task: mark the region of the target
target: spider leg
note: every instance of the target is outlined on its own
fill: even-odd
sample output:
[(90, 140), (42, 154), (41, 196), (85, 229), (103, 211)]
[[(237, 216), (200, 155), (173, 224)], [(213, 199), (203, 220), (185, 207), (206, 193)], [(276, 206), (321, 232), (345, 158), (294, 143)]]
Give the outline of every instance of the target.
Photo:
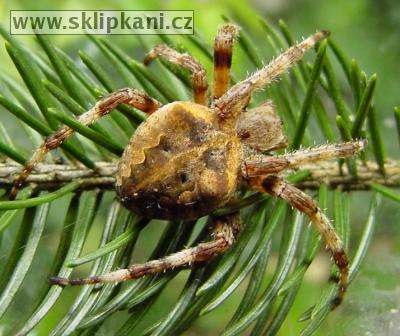
[(232, 57), (232, 51), (234, 42), (238, 34), (238, 28), (233, 24), (228, 23), (223, 25), (218, 31), (217, 35), (214, 42), (214, 74), (213, 95), (213, 99), (217, 99), (223, 95), (227, 91), (229, 84), (230, 76), (230, 72)]
[(213, 103), (213, 107), (217, 109), (222, 126), (226, 124), (229, 127), (233, 127), (242, 110), (249, 100), (252, 93), (256, 90), (261, 89), (278, 78), (278, 76), (282, 74), (299, 61), (310, 48), (314, 47), (317, 42), (328, 36), (329, 33), (325, 31), (321, 31), (314, 34), (303, 41), (293, 46), (270, 62), (269, 64), (262, 68), (246, 79), (238, 83), (232, 87), (222, 96)]
[(78, 285), (102, 283), (114, 283), (124, 281), (130, 279), (136, 279), (148, 275), (162, 272), (185, 266), (189, 266), (194, 263), (204, 262), (221, 253), (233, 244), (240, 229), (240, 217), (239, 213), (235, 213), (220, 217), (213, 218), (214, 234), (214, 240), (205, 243), (201, 243), (194, 247), (185, 249), (160, 259), (154, 260), (141, 264), (135, 264), (130, 266), (126, 269), (122, 269), (102, 275), (89, 277), (85, 278), (71, 279), (56, 277), (49, 278), (50, 283), (61, 285)]
[[(148, 114), (150, 114), (157, 110), (161, 105), (159, 102), (138, 90), (129, 88), (125, 88), (115, 92), (103, 98), (96, 103), (93, 108), (78, 117), (78, 121), (84, 125), (90, 125), (109, 113), (120, 104), (123, 103), (128, 104)], [(38, 147), (23, 169), (21, 173), (15, 181), (9, 196), (11, 200), (15, 198), (18, 191), (22, 186), (28, 177), (30, 173), (40, 161), (42, 161), (46, 154), (51, 150), (56, 148), (69, 137), (74, 134), (74, 130), (68, 126), (64, 126), (60, 130), (46, 138), (42, 145)]]
[(330, 252), (336, 265), (339, 270), (339, 275), (338, 282), (339, 288), (337, 296), (333, 302), (333, 308), (339, 305), (343, 299), (348, 285), (349, 267), (348, 258), (344, 250), (343, 243), (329, 220), (310, 196), (277, 176), (271, 175), (271, 176), (251, 178), (250, 183), (256, 190), (269, 193), (286, 201), (293, 207), (306, 214), (324, 239), (326, 247)]
[(194, 101), (199, 104), (208, 106), (208, 101), (207, 90), (208, 92), (207, 74), (205, 68), (192, 57), (188, 54), (182, 54), (175, 50), (164, 44), (159, 44), (152, 49), (146, 56), (144, 60), (144, 64), (147, 65), (151, 63), (155, 59), (158, 57), (164, 58), (170, 62), (181, 66), (186, 69), (190, 71), (192, 76), (192, 82)]
[(368, 143), (366, 139), (361, 139), (356, 141), (343, 143), (325, 145), (308, 149), (295, 151), (291, 153), (271, 157), (271, 156), (260, 155), (256, 157), (246, 160), (242, 169), (243, 175), (250, 178), (261, 175), (276, 174), (285, 169), (291, 169), (296, 168), (304, 164), (308, 164), (316, 162), (348, 157), (355, 155), (362, 151), (366, 147)]

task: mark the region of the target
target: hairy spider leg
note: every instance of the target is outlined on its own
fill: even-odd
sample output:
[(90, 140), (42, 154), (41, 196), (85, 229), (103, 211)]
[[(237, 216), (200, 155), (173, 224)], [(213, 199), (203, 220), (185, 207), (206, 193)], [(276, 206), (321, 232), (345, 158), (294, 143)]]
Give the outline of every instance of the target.
[(256, 90), (261, 89), (278, 78), (278, 76), (285, 72), (300, 60), (309, 49), (315, 46), (317, 42), (329, 35), (328, 31), (322, 31), (316, 33), (299, 43), (293, 46), (270, 62), (269, 64), (262, 68), (246, 79), (234, 85), (223, 95), (218, 99), (213, 102), (213, 107), (217, 109), (221, 125), (230, 128), (234, 127), (239, 116), (243, 109), (247, 104), (252, 93)]
[(326, 248), (331, 254), (339, 272), (338, 284), (339, 288), (336, 298), (332, 301), (332, 308), (338, 306), (342, 301), (348, 285), (349, 269), (349, 265), (348, 258), (344, 250), (343, 243), (332, 225), (330, 221), (318, 206), (316, 202), (308, 195), (294, 186), (275, 175), (263, 177), (250, 178), (250, 183), (256, 190), (269, 193), (286, 201), (293, 207), (306, 214), (319, 232), (323, 238)]
[(142, 264), (134, 264), (125, 269), (122, 269), (102, 275), (84, 278), (70, 279), (59, 277), (53, 277), (48, 280), (52, 283), (63, 286), (68, 285), (80, 285), (102, 283), (114, 283), (137, 278), (178, 268), (192, 265), (192, 264), (206, 261), (223, 252), (233, 244), (240, 229), (241, 220), (239, 212), (227, 215), (213, 218), (214, 235), (212, 241), (201, 243), (194, 247), (185, 249), (160, 259), (148, 261)]
[(164, 44), (159, 44), (152, 49), (144, 58), (144, 64), (149, 65), (152, 61), (158, 57), (164, 58), (168, 61), (175, 64), (179, 65), (191, 72), (192, 80), (193, 97), (195, 102), (199, 104), (207, 106), (208, 104), (208, 89), (207, 74), (205, 68), (197, 61), (193, 57), (186, 53), (182, 54), (175, 50)]
[(242, 166), (242, 175), (254, 189), (271, 194), (284, 200), (292, 206), (307, 215), (319, 231), (339, 270), (339, 276), (338, 280), (339, 290), (336, 298), (333, 303), (333, 309), (342, 302), (348, 283), (348, 278), (349, 270), (348, 259), (343, 247), (343, 243), (328, 219), (312, 198), (302, 191), (277, 176), (273, 175), (280, 172), (285, 169), (296, 168), (303, 164), (334, 159), (347, 157), (355, 155), (362, 151), (367, 145), (367, 139), (361, 139), (356, 141), (338, 144), (333, 144), (321, 146), (304, 150), (300, 150), (283, 155), (274, 157), (258, 156), (244, 162)]
[(284, 155), (272, 156), (258, 155), (246, 160), (242, 167), (243, 176), (252, 178), (256, 176), (272, 174), (276, 174), (285, 169), (291, 169), (296, 168), (304, 164), (308, 164), (319, 161), (324, 161), (353, 156), (365, 149), (368, 143), (367, 139), (362, 139), (354, 141), (343, 143), (324, 145), (307, 149), (298, 150)]
[(213, 99), (217, 99), (223, 95), (227, 90), (229, 86), (230, 76), (230, 71), (232, 59), (232, 51), (234, 43), (238, 35), (238, 29), (236, 25), (228, 23), (230, 24), (225, 24), (219, 29), (214, 42), (214, 64), (213, 95)]
[[(96, 103), (93, 108), (78, 117), (78, 121), (84, 125), (90, 125), (106, 115), (120, 104), (123, 103), (130, 105), (148, 114), (155, 112), (161, 105), (159, 102), (138, 90), (129, 88), (124, 88), (113, 93), (103, 98)], [(13, 200), (35, 166), (42, 161), (47, 153), (61, 145), (61, 143), (74, 134), (75, 130), (67, 126), (63, 126), (59, 131), (46, 138), (42, 145), (38, 147), (23, 169), (19, 176), (15, 181), (9, 196), (9, 199)]]

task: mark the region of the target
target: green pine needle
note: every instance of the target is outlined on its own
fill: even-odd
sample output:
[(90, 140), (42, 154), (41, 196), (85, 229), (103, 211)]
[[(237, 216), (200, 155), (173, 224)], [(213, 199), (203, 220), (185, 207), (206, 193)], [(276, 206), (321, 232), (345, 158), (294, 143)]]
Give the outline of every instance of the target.
[[(31, 333), (61, 335), (80, 334), (87, 335), (110, 330), (110, 324), (117, 335), (180, 335), (202, 316), (215, 314), (229, 306), (232, 315), (221, 333), (225, 335), (239, 335), (244, 333), (276, 335), (293, 312), (293, 306), (305, 280), (304, 276), (320, 249), (321, 239), (302, 214), (265, 194), (246, 193), (234, 204), (215, 210), (214, 215), (222, 215), (240, 211), (245, 224), (236, 244), (221, 256), (208, 263), (193, 268), (186, 278), (177, 270), (127, 282), (121, 285), (83, 286), (72, 290), (50, 285), (45, 281), (48, 276), (72, 277), (81, 272), (77, 266), (83, 265), (84, 273), (93, 275), (127, 267), (133, 252), (135, 262), (150, 221), (139, 218), (125, 209), (113, 198), (115, 194), (102, 189), (84, 191), (77, 177), (72, 183), (60, 182), (60, 188), (38, 194), (35, 184), (20, 191), (16, 201), (7, 201), (6, 190), (0, 190), (0, 234), (13, 233), (13, 243), (0, 246), (6, 262), (0, 278), (0, 317), (15, 313), (14, 301), (29, 287), (35, 297), (31, 302), (24, 302), (27, 308), (17, 325), (4, 327), (9, 334), (26, 335)], [(87, 43), (95, 48), (97, 54), (79, 51), (80, 63), (55, 46), (49, 37), (37, 35), (40, 50), (28, 50), (16, 39), (0, 28), (0, 33), (6, 42), (6, 49), (21, 79), (17, 80), (5, 74), (0, 74), (0, 107), (24, 130), (18, 135), (35, 148), (39, 136), (47, 137), (62, 124), (68, 125), (81, 135), (64, 142), (61, 149), (47, 158), (52, 162), (74, 166), (82, 164), (91, 169), (96, 167), (95, 161), (111, 161), (120, 156), (131, 135), (147, 115), (130, 107), (122, 104), (100, 123), (88, 127), (80, 125), (75, 118), (89, 109), (102, 97), (124, 85), (142, 89), (163, 103), (185, 99), (191, 94), (191, 79), (187, 72), (165, 61), (146, 67), (138, 60), (127, 55), (119, 45), (109, 39), (87, 36)], [(348, 58), (337, 42), (329, 39), (318, 44), (311, 65), (303, 60), (287, 74), (255, 97), (253, 104), (270, 99), (274, 101), (290, 139), (290, 150), (311, 145), (316, 138), (318, 143), (348, 141), (368, 135), (371, 155), (381, 174), (389, 174), (386, 163), (388, 151), (382, 139), (382, 129), (374, 101), (377, 75), (368, 78), (356, 61)], [(340, 189), (330, 191), (326, 184), (316, 186), (320, 207), (330, 209), (337, 230), (350, 254), (350, 280), (353, 281), (362, 264), (373, 235), (380, 199), (376, 192), (399, 203), (400, 195), (383, 184), (371, 183), (374, 191), (359, 243), (350, 239), (354, 231), (349, 218), (354, 208), (351, 197)], [(235, 70), (240, 70), (240, 64), (250, 64), (249, 73), (261, 67), (268, 59), (263, 49), (276, 56), (296, 40), (286, 23), (280, 20), (278, 29), (262, 18), (258, 18), (263, 44), (258, 44), (257, 36), (243, 27), (235, 48), (241, 48), (244, 62), (233, 64), (232, 84), (239, 80)], [(148, 259), (159, 258), (210, 238), (207, 219), (203, 218), (195, 222), (168, 222)], [(317, 302), (297, 319), (304, 322), (302, 335), (311, 335), (326, 319), (337, 291), (337, 283), (327, 282)], [(209, 71), (213, 55), (212, 44), (197, 31), (194, 35), (186, 36), (180, 40), (159, 34), (153, 38), (183, 51), (199, 54), (206, 59)], [(20, 150), (19, 138), (10, 136), (8, 127), (0, 127), (0, 163), (15, 169), (16, 165), (27, 163), (29, 150)], [(60, 238), (52, 240), (52, 247), (56, 245), (53, 260), (47, 264), (37, 256), (48, 225), (52, 225), (48, 230), (53, 237), (55, 224), (61, 227)], [(157, 314), (157, 303), (164, 293), (171, 293), (171, 286), (175, 296), (164, 315)], [(312, 169), (299, 171), (287, 177), (291, 183), (313, 180)], [(353, 179), (358, 178), (356, 160), (352, 158), (345, 161)], [(39, 281), (30, 281), (31, 271), (38, 266), (44, 268)], [(394, 115), (400, 142), (400, 107), (395, 107)], [(340, 86), (336, 66), (344, 73), (345, 87)], [(270, 259), (277, 259), (277, 267), (271, 271)], [(234, 18), (239, 24), (244, 21), (239, 12)], [(56, 224), (50, 220), (57, 209)], [(364, 164), (369, 162), (365, 153), (361, 158)], [(147, 48), (148, 42), (142, 38), (139, 42)], [(225, 15), (222, 20), (234, 22)]]

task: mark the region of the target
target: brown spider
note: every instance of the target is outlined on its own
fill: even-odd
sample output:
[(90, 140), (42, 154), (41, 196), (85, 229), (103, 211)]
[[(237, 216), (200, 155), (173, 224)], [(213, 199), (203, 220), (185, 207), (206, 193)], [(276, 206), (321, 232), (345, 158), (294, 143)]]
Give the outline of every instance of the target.
[[(119, 163), (116, 179), (116, 189), (122, 204), (136, 213), (149, 218), (190, 220), (212, 213), (215, 209), (234, 201), (237, 191), (244, 185), (258, 192), (265, 192), (282, 199), (308, 216), (322, 236), (339, 270), (339, 290), (333, 306), (341, 302), (347, 287), (349, 270), (348, 261), (342, 242), (328, 219), (311, 197), (279, 177), (279, 173), (286, 169), (298, 168), (304, 163), (347, 157), (357, 154), (367, 145), (365, 140), (323, 146), (276, 156), (267, 156), (263, 153), (287, 146), (287, 139), (283, 133), (281, 120), (276, 114), (270, 101), (246, 112), (245, 109), (253, 92), (266, 86), (302, 58), (306, 51), (327, 36), (327, 32), (318, 32), (281, 54), (268, 65), (259, 70), (249, 77), (228, 89), (233, 44), (239, 31), (234, 24), (225, 24), (219, 29), (214, 46), (214, 80), (212, 100), (208, 105), (208, 88), (206, 72), (202, 65), (189, 55), (180, 53), (163, 44), (155, 46), (146, 57), (144, 63), (148, 64), (158, 56), (189, 70), (192, 75), (194, 102), (173, 102), (163, 106), (154, 99), (135, 89), (125, 88), (103, 98), (90, 110), (77, 118), (83, 125), (91, 125), (123, 102), (149, 114), (148, 119), (138, 127), (127, 146)], [(54, 277), (50, 279), (51, 283), (62, 285), (78, 285), (108, 282), (114, 283), (205, 261), (222, 252), (232, 245), (240, 229), (240, 217), (238, 213), (221, 216), (213, 216), (214, 239), (159, 259), (140, 264), (136, 264), (107, 274), (85, 278), (73, 279)], [(47, 138), (34, 154), (15, 183), (10, 195), (13, 199), (26, 180), (29, 174), (44, 157), (47, 152), (58, 147), (63, 141), (75, 132), (71, 127), (63, 126), (61, 130)]]

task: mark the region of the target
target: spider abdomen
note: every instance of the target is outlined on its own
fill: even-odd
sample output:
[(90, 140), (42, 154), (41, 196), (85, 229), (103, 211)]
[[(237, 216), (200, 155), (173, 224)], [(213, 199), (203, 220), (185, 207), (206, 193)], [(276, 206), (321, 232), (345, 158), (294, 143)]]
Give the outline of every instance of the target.
[(121, 201), (126, 207), (149, 218), (171, 219), (191, 219), (200, 217), (223, 205), (232, 198), (236, 190), (240, 161), (240, 141), (234, 133), (230, 134), (220, 130), (217, 117), (211, 110), (204, 106), (189, 102), (174, 102), (161, 108), (138, 127), (123, 155), (119, 165), (116, 187)]

